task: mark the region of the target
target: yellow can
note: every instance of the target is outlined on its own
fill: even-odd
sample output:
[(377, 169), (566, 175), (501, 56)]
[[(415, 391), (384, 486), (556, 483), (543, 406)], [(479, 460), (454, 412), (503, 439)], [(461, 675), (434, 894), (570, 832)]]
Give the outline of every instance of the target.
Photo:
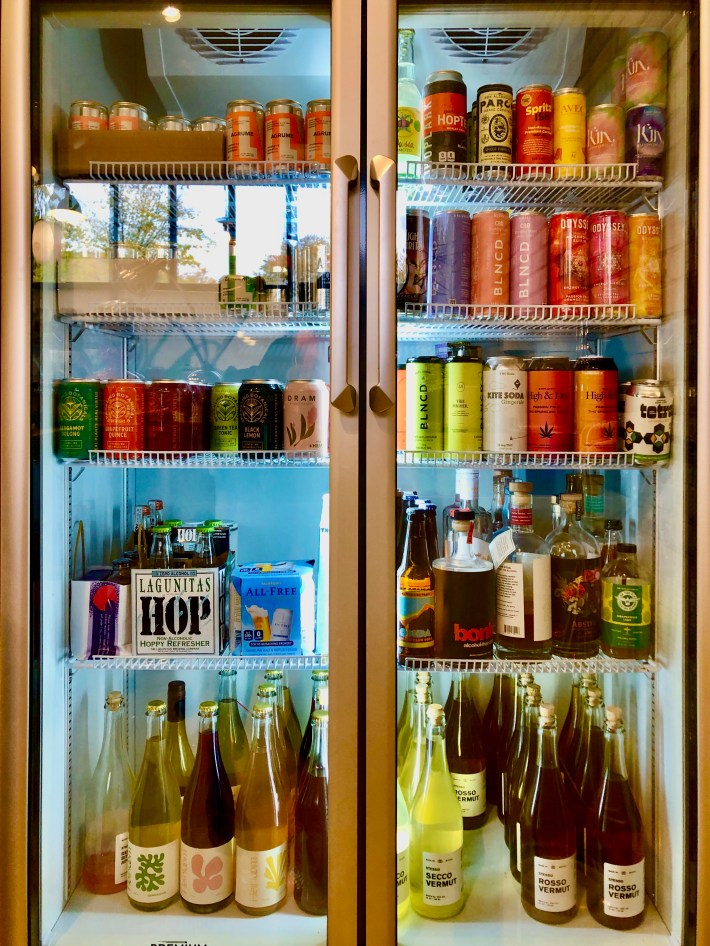
[(662, 284), (662, 252), (660, 219), (656, 213), (639, 213), (628, 216), (629, 234), (629, 259), (630, 273), (629, 300), (631, 304), (636, 306), (636, 317), (661, 317), (663, 309)]
[[(553, 105), (553, 127), (554, 165), (584, 165), (586, 161), (586, 97), (582, 90), (575, 88), (563, 88), (554, 92)], [(556, 170), (556, 177), (577, 177), (582, 175), (581, 171), (577, 172), (572, 168), (563, 167)]]

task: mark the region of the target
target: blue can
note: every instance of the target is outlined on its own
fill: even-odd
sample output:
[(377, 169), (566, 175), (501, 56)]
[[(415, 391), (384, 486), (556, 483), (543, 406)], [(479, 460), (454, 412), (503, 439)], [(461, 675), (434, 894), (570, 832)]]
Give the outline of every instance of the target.
[(456, 210), (439, 211), (434, 217), (432, 225), (431, 284), (431, 304), (469, 305), (470, 300), (471, 272), (471, 229), (470, 216), (466, 211)]
[(640, 104), (628, 110), (626, 118), (626, 162), (637, 164), (637, 177), (647, 180), (663, 180), (665, 157), (665, 110), (659, 106), (647, 104)]

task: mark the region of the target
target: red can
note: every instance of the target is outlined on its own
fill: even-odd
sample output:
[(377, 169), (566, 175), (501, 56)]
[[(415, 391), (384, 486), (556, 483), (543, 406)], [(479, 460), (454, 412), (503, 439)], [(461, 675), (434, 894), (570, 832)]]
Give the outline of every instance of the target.
[(511, 215), (510, 305), (537, 306), (546, 304), (548, 287), (548, 224), (545, 214), (537, 211), (528, 210)]
[(186, 452), (204, 449), (205, 414), (209, 389), (207, 386), (172, 380), (161, 379), (152, 382), (148, 387), (146, 402), (146, 449), (158, 451), (175, 451)]
[(586, 214), (575, 211), (556, 213), (550, 219), (549, 242), (548, 296), (550, 305), (584, 305), (589, 303), (588, 240), (588, 218)]
[(119, 379), (106, 382), (103, 399), (103, 449), (109, 451), (144, 450), (145, 382), (131, 379)]
[(570, 361), (564, 357), (542, 357), (532, 359), (528, 367), (528, 404), (527, 449), (534, 452), (555, 453), (572, 451), (574, 444), (574, 375)]
[(593, 213), (589, 216), (589, 256), (590, 298), (593, 305), (629, 304), (629, 228), (626, 214), (617, 210), (606, 210)]
[(486, 210), (473, 215), (471, 223), (471, 303), (475, 305), (509, 305), (510, 256), (510, 218), (507, 211), (497, 210)]
[(554, 157), (553, 130), (553, 97), (551, 87), (547, 85), (532, 85), (520, 89), (516, 95), (515, 118), (516, 137), (515, 164), (552, 164)]

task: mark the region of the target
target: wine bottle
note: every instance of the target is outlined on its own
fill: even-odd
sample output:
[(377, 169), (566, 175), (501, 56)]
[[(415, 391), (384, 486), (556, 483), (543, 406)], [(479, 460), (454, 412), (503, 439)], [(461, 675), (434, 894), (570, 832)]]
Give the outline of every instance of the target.
[(235, 670), (221, 670), (218, 697), (218, 718), (217, 727), (221, 757), (227, 774), (235, 803), (245, 777), (249, 754), (248, 741), (241, 717), (237, 697), (237, 675)]
[(566, 755), (572, 736), (573, 732), (577, 726), (580, 713), (579, 694), (581, 679), (581, 673), (574, 673), (568, 710), (558, 738), (558, 756), (561, 767), (565, 766)]
[(500, 794), (497, 812), (499, 820), (504, 824), (508, 794), (508, 776), (511, 766), (511, 759), (513, 754), (519, 752), (519, 744), (522, 733), (524, 703), (526, 687), (535, 681), (533, 675), (528, 673), (517, 675), (514, 704), (508, 727), (499, 743), (498, 750), (498, 763), (500, 774)]
[(187, 737), (185, 718), (185, 682), (180, 680), (169, 681), (168, 690), (166, 742), (167, 758), (174, 771), (180, 791), (183, 796), (194, 764), (194, 755)]
[(283, 670), (277, 669), (270, 669), (265, 672), (265, 681), (275, 684), (277, 691), (278, 703), (282, 711), (285, 730), (286, 743), (294, 757), (297, 758), (302, 739), (302, 733), (292, 700), (290, 689), (286, 683)]
[(412, 804), (426, 762), (426, 744), (427, 706), (431, 704), (431, 695), (429, 686), (425, 684), (418, 684), (415, 688), (415, 712), (412, 736), (399, 779), (405, 801), (410, 812)]
[(180, 890), (182, 901), (189, 910), (199, 913), (209, 913), (223, 908), (230, 902), (234, 885), (233, 865), (234, 804), (231, 785), (221, 757), (218, 732), (218, 703), (206, 700), (199, 705), (199, 730), (197, 756), (184, 796), (181, 823), (181, 853)]
[(300, 782), (295, 807), (294, 899), (301, 910), (309, 914), (322, 915), (327, 913), (328, 891), (328, 750), (327, 746), (328, 714), (322, 710), (314, 710), (311, 719), (313, 734), (307, 767)]
[(409, 815), (399, 782), (396, 786), (397, 810), (397, 830), (396, 841), (397, 863), (397, 911), (398, 919), (402, 919), (408, 913), (410, 902), (410, 883), (409, 879), (410, 861), (410, 824)]
[(173, 769), (167, 760), (165, 729), (167, 709), (164, 700), (152, 700), (146, 706), (147, 734), (143, 758), (131, 804), (129, 818), (127, 885), (129, 902), (138, 909), (152, 911), (163, 909), (178, 899), (180, 890), (180, 862), (181, 800), (179, 786)]
[(288, 792), (291, 814), (295, 798), (297, 769), (297, 764), (286, 741), (286, 737), (283, 713), (278, 703), (278, 696), (276, 687), (271, 683), (262, 683), (257, 688), (257, 699), (271, 705), (273, 710), (272, 725), (272, 733), (274, 745), (275, 763), (280, 771), (281, 778)]
[(487, 803), (498, 806), (500, 795), (500, 771), (498, 759), (498, 748), (502, 733), (507, 731), (509, 724), (509, 716), (512, 710), (515, 685), (513, 676), (507, 674), (496, 674), (491, 693), (482, 721), (482, 729), (484, 748), (486, 759), (486, 789)]
[(585, 859), (586, 835), (586, 824), (587, 814), (598, 792), (602, 778), (604, 759), (604, 726), (605, 714), (601, 690), (597, 687), (591, 687), (587, 689), (586, 702), (574, 781), (578, 796), (577, 831), (577, 859), (583, 866)]
[(327, 689), (328, 679), (328, 669), (314, 669), (311, 674), (312, 688), (312, 697), (308, 723), (305, 727), (299, 750), (297, 770), (299, 784), (303, 772), (307, 766), (312, 738), (312, 728), (311, 723), (313, 712), (319, 709), (323, 709), (327, 710), (327, 706), (319, 705), (319, 690), (324, 687)]
[(506, 828), (509, 824), (509, 859), (511, 873), (516, 880), (520, 882), (520, 820), (522, 807), (524, 800), (532, 789), (533, 776), (536, 770), (537, 736), (539, 721), (539, 707), (541, 703), (541, 687), (534, 683), (526, 687), (523, 742), (520, 754), (515, 761), (509, 780), (509, 793)]
[(576, 695), (576, 705), (573, 712), (573, 719), (570, 724), (568, 741), (563, 753), (558, 748), (558, 754), (563, 771), (573, 780), (578, 749), (581, 736), (582, 722), (586, 700), (587, 688), (597, 685), (596, 674), (586, 671), (581, 673), (581, 680)]
[(453, 785), (460, 804), (464, 830), (480, 828), (486, 822), (486, 764), (481, 735), (481, 724), (471, 690), (472, 675), (456, 672), (451, 684), (450, 699), (450, 713), (447, 717), (446, 736), (446, 754)]

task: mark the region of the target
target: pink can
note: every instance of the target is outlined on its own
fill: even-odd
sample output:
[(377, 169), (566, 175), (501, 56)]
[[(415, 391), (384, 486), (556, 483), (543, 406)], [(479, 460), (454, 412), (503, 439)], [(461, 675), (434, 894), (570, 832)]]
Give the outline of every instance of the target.
[(621, 106), (613, 104), (603, 104), (594, 107), (587, 112), (587, 163), (597, 165), (612, 165), (624, 163), (625, 147), (625, 117), (624, 110)]
[(545, 305), (547, 301), (548, 263), (548, 226), (545, 214), (537, 211), (527, 210), (512, 215), (511, 222), (510, 305), (533, 306)]
[(597, 305), (629, 304), (629, 232), (627, 215), (617, 210), (606, 210), (593, 213), (589, 216), (589, 247), (590, 299), (591, 303)]
[(486, 210), (475, 214), (471, 221), (471, 303), (475, 305), (509, 305), (510, 259), (510, 218), (507, 211), (497, 210)]

